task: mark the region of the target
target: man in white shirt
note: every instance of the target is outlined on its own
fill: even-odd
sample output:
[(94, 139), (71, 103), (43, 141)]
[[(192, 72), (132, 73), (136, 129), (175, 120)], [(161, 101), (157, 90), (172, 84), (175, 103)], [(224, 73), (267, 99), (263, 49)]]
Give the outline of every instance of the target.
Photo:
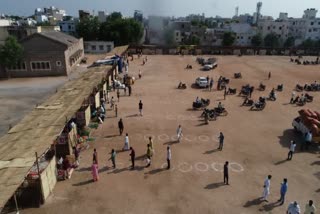
[(295, 150), (296, 145), (295, 141), (291, 140), (289, 150), (288, 156), (287, 160), (292, 160), (292, 157)]
[(263, 186), (264, 188), (262, 197), (264, 202), (265, 201), (268, 202), (267, 198), (270, 193), (270, 181), (272, 177), (273, 176), (269, 175), (268, 176), (264, 182), (264, 186)]
[(168, 163), (167, 167), (168, 171), (170, 168), (171, 154), (171, 150), (170, 146), (167, 146), (167, 165)]
[(300, 208), (299, 204), (295, 201), (291, 203), (290, 203), (287, 210), (287, 214), (300, 214)]
[(305, 208), (305, 212), (303, 213), (308, 214), (315, 214), (316, 212), (315, 204), (314, 206), (312, 199), (311, 201), (310, 199), (308, 204), (306, 204)]

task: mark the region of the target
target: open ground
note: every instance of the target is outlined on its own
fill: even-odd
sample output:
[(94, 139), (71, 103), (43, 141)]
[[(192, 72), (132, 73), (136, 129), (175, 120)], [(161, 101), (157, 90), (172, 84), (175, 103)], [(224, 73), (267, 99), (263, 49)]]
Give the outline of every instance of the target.
[[(81, 153), (80, 167), (74, 172), (71, 179), (58, 183), (46, 204), (38, 209), (27, 209), (23, 213), (56, 213), (60, 211), (67, 213), (217, 213), (285, 213), (288, 203), (297, 200), (303, 209), (308, 200), (313, 199), (316, 205), (320, 202), (319, 180), (320, 176), (320, 158), (318, 148), (315, 144), (309, 152), (301, 152), (299, 148), (301, 140), (299, 134), (293, 132), (291, 122), (298, 114), (299, 107), (289, 104), (291, 93), (296, 84), (310, 83), (320, 79), (319, 66), (299, 66), (289, 62), (289, 57), (269, 56), (218, 56), (219, 67), (213, 71), (203, 72), (195, 62), (196, 56), (158, 56), (149, 56), (146, 65), (141, 65), (142, 59), (130, 62), (129, 74), (137, 75), (140, 68), (143, 79), (138, 79), (134, 85), (132, 97), (125, 96), (121, 92), (118, 119), (108, 106), (107, 119), (91, 134), (95, 140), (88, 150)], [(223, 92), (215, 90), (211, 93), (205, 89), (198, 89), (191, 87), (196, 77), (209, 75), (214, 78), (215, 84), (220, 75), (230, 78), (230, 87), (240, 89), (242, 85), (249, 83), (257, 87), (261, 81), (268, 86), (265, 92), (255, 91), (252, 97), (267, 96), (271, 89), (279, 84), (284, 83), (284, 92), (277, 92), (278, 99), (274, 102), (268, 101), (264, 111), (250, 111), (248, 107), (240, 107), (244, 99), (236, 95), (229, 96), (223, 101)], [(220, 100), (230, 114), (204, 125), (200, 117), (201, 111), (192, 111), (192, 103), (197, 96), (211, 99), (210, 107), (215, 107)], [(129, 134), (130, 144), (136, 151), (136, 170), (130, 170), (129, 152), (121, 152), (124, 142), (124, 136), (118, 136), (117, 123), (120, 117), (124, 120), (124, 132)], [(101, 180), (92, 183), (91, 169), (93, 148), (97, 148)], [(145, 160), (143, 156), (146, 152), (149, 135), (154, 138), (155, 152), (151, 167), (145, 168)], [(269, 203), (258, 200), (262, 193), (264, 180), (268, 174), (272, 175)], [(285, 204), (281, 207), (277, 202), (280, 196), (280, 182), (287, 177), (289, 186)], [(297, 152), (291, 161), (286, 161), (290, 139), (298, 140)], [(222, 165), (226, 161), (230, 161), (230, 185), (223, 185)], [(166, 170), (166, 146), (171, 144), (172, 154), (172, 170)], [(109, 158), (112, 147), (118, 151), (116, 159), (117, 168), (112, 170)], [(223, 151), (217, 151), (218, 143), (218, 135), (221, 130), (225, 136), (225, 143)], [(182, 125), (184, 137), (180, 143), (175, 142), (176, 127)], [(319, 109), (319, 94), (314, 92), (314, 103), (307, 103), (306, 108)], [(143, 117), (138, 116), (138, 103), (141, 99), (144, 105)], [(184, 90), (175, 89), (180, 81), (187, 83), (188, 88)], [(233, 73), (242, 72), (243, 79), (233, 79)], [(193, 65), (193, 70), (184, 70), (187, 64)], [(269, 71), (273, 76), (268, 80)], [(113, 91), (112, 96), (117, 97)]]

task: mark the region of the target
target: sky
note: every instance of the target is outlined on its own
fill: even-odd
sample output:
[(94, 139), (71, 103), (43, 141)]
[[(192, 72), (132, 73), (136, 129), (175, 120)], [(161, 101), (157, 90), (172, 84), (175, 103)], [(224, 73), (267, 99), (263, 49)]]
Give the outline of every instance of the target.
[[(83, 9), (88, 10), (97, 14), (97, 11), (104, 11), (108, 12), (117, 11), (121, 12), (124, 16), (133, 16), (134, 10), (141, 10), (145, 16), (152, 15), (173, 16), (178, 17), (185, 16), (189, 14), (200, 14), (205, 13), (206, 18), (211, 16), (232, 17), (235, 13), (235, 7), (239, 5), (239, 14), (249, 13), (252, 14), (256, 9), (256, 4), (259, 0), (0, 0), (0, 14), (17, 15), (28, 16), (34, 13), (35, 8), (40, 8), (52, 6), (66, 10), (69, 15), (78, 16), (78, 10)], [(320, 0), (306, 0), (302, 1), (290, 0), (262, 0), (263, 5), (262, 10), (262, 15), (270, 15), (277, 19), (279, 12), (287, 12), (290, 17), (302, 17), (304, 10), (308, 8), (315, 8), (320, 10)], [(320, 13), (317, 17), (320, 17)]]

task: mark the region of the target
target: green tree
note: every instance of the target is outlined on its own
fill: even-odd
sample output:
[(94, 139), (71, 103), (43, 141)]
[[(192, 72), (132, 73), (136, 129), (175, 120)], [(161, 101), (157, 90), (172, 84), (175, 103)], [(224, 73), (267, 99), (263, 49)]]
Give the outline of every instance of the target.
[(15, 37), (10, 36), (5, 40), (5, 44), (4, 45), (0, 47), (0, 64), (5, 67), (11, 67), (15, 66), (21, 61), (23, 54), (23, 47), (20, 45)]
[(233, 45), (236, 38), (235, 34), (232, 32), (225, 32), (223, 36), (223, 40), (222, 42), (223, 46), (229, 46)]
[(279, 38), (275, 33), (271, 33), (267, 35), (266, 36), (264, 39), (264, 43), (266, 47), (276, 48), (279, 47)]
[(254, 47), (258, 47), (262, 45), (263, 41), (262, 35), (260, 34), (256, 34), (256, 35), (252, 37), (251, 42), (251, 43)]
[(93, 17), (95, 18), (88, 18), (83, 20), (77, 25), (76, 29), (78, 36), (83, 38), (85, 41), (96, 40), (100, 37), (99, 36), (100, 24), (97, 17)]
[(111, 13), (107, 18), (107, 21), (110, 22), (121, 19), (123, 18), (121, 12), (115, 12)]
[(302, 42), (301, 47), (308, 49), (308, 48), (312, 48), (316, 46), (316, 42), (313, 40), (309, 38), (309, 39), (306, 40)]
[(194, 35), (193, 35), (189, 37), (185, 42), (186, 45), (199, 45), (200, 43), (200, 38)]
[(295, 45), (295, 41), (294, 37), (291, 36), (287, 38), (284, 44), (284, 47), (287, 48), (293, 47)]

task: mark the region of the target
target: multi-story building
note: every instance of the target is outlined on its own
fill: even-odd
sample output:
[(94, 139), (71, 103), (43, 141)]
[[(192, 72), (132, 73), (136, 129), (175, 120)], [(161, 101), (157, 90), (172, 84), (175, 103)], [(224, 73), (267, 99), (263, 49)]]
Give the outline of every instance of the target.
[(89, 11), (84, 10), (80, 10), (78, 11), (79, 13), (79, 17), (80, 21), (84, 19), (90, 18), (90, 16), (91, 16)]
[(107, 16), (108, 15), (104, 12), (106, 11), (98, 11), (98, 21), (101, 23), (106, 22)]
[(189, 37), (191, 33), (191, 22), (189, 21), (171, 21), (169, 22), (169, 26), (172, 30), (173, 29), (174, 36), (174, 40), (177, 44), (185, 42)]
[(35, 10), (35, 14), (36, 20), (38, 23), (48, 22), (52, 25), (56, 25), (57, 23), (58, 22), (63, 20), (64, 16), (66, 16), (66, 12), (67, 11), (56, 8), (54, 6), (50, 6), (52, 7), (41, 9), (42, 8), (38, 8)]
[(231, 24), (230, 25), (230, 31), (235, 33), (236, 39), (234, 45), (239, 46), (250, 46), (251, 44), (252, 37), (257, 34), (256, 28), (255, 28), (250, 25), (246, 23), (233, 23)]
[(12, 20), (8, 19), (0, 19), (0, 27), (6, 26), (10, 26), (12, 24)]
[(63, 21), (59, 21), (58, 24), (60, 28), (60, 31), (68, 34), (71, 35), (75, 36), (76, 34), (76, 27), (79, 22), (79, 19), (71, 17), (68, 19), (64, 19)]
[(277, 35), (281, 42), (284, 42), (289, 36), (289, 24), (287, 21), (283, 21), (277, 20), (276, 21), (268, 19), (260, 19), (258, 25), (259, 32), (261, 33), (263, 37), (267, 36), (267, 35), (272, 33)]

